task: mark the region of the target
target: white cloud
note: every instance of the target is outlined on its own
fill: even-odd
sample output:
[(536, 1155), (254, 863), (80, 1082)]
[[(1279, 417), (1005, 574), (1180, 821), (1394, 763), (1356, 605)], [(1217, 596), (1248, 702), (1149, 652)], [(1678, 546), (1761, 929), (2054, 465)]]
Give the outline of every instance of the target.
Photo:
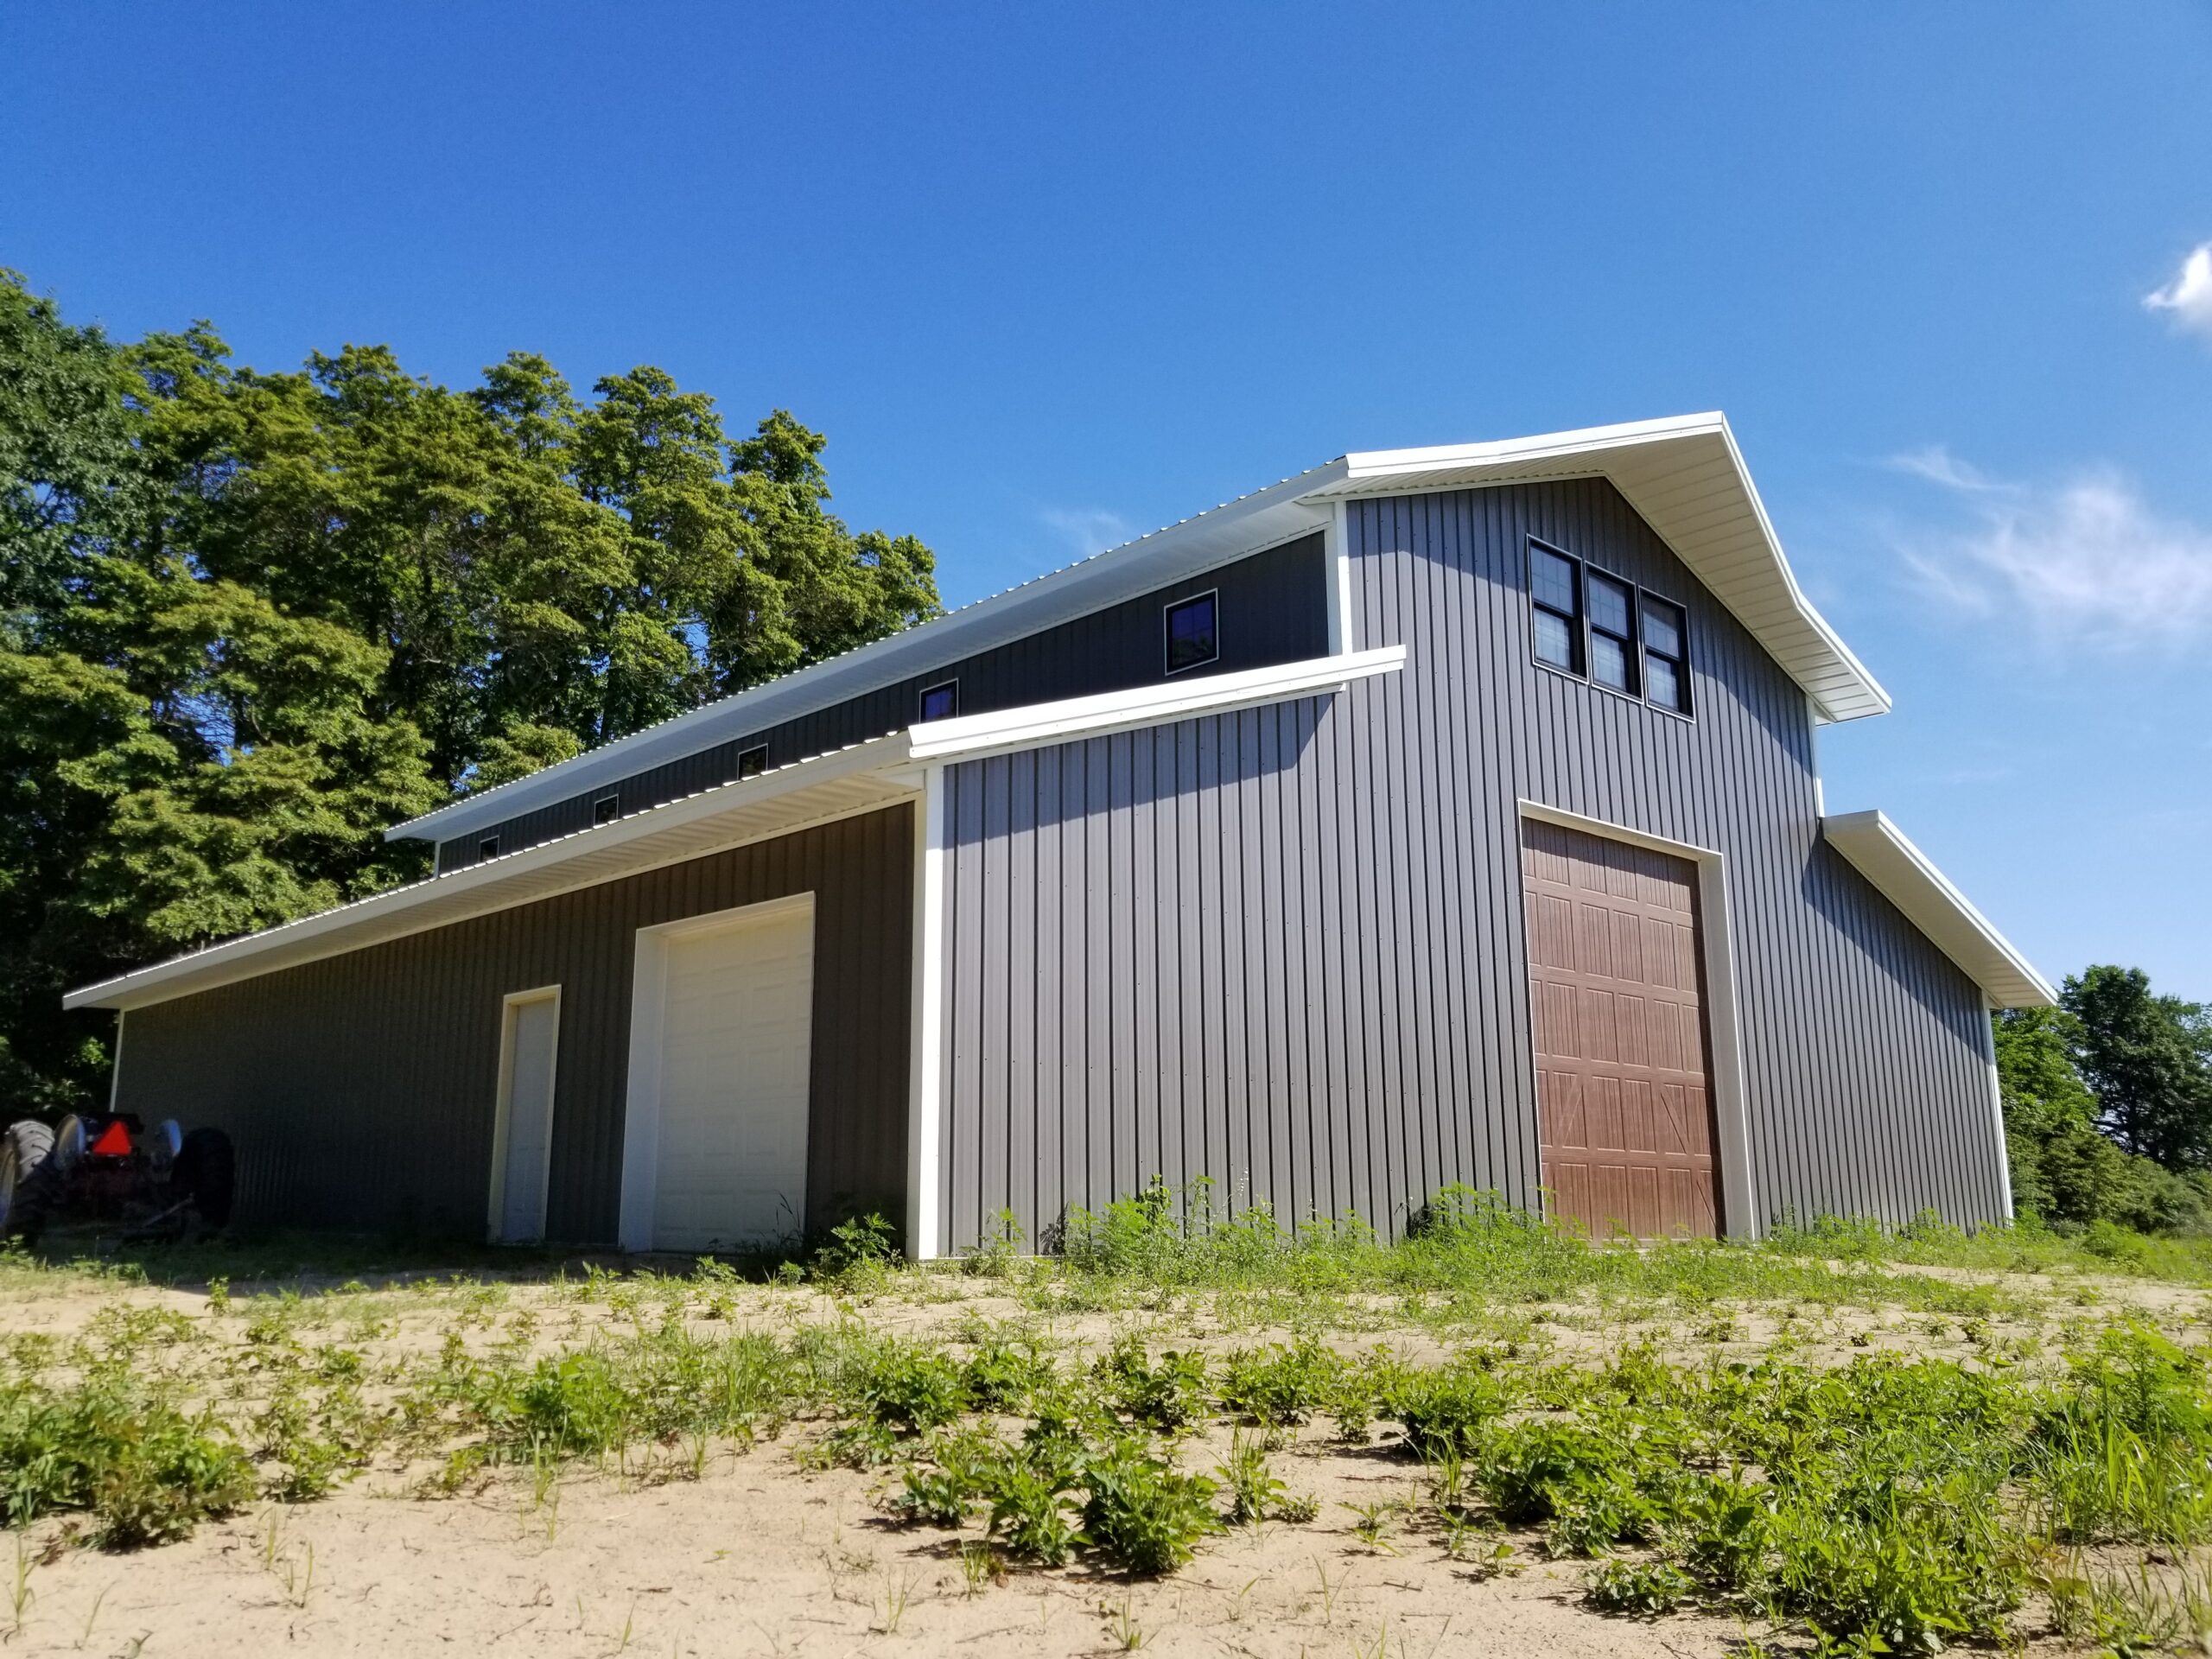
[(2170, 283), (2145, 296), (2143, 302), (2146, 308), (2171, 314), (2175, 327), (2212, 340), (2212, 241), (2196, 246), (2186, 257), (2180, 270)]
[[(2057, 487), (2039, 488), (1994, 481), (1935, 450), (1946, 465), (1907, 467), (1972, 503), (1970, 521), (1958, 529), (1905, 538), (1900, 550), (1925, 589), (1967, 615), (2021, 617), (2044, 641), (2117, 652), (2170, 649), (2212, 636), (2212, 530), (2155, 514), (2128, 480), (2109, 469), (2090, 473)], [(1952, 464), (1961, 467), (1956, 478), (1945, 474)]]
[(1964, 492), (2000, 491), (2008, 487), (1992, 480), (1968, 463), (1952, 455), (1945, 446), (1938, 444), (1890, 458), (1890, 466), (1941, 486)]
[(1122, 515), (1101, 508), (1045, 508), (1039, 515), (1043, 523), (1065, 542), (1075, 556), (1083, 558), (1133, 540), (1135, 532)]

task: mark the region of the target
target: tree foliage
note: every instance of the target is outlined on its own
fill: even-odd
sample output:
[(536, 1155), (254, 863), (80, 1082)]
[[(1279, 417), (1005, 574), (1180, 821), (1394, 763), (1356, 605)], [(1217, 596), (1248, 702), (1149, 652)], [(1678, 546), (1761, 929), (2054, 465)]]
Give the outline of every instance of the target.
[(2106, 1220), (2150, 1230), (2204, 1226), (2212, 1217), (2212, 1173), (2206, 1167), (2212, 1141), (2212, 1034), (2203, 1007), (2154, 993), (2142, 971), (2096, 964), (2065, 982), (2058, 1008), (2012, 1010), (1998, 1016), (1993, 1033), (2017, 1208), (2049, 1222), (2083, 1224)]
[(385, 825), (918, 621), (938, 609), (932, 554), (913, 537), (852, 531), (830, 511), (823, 438), (780, 409), (733, 441), (711, 397), (648, 365), (604, 378), (582, 399), (543, 358), (515, 353), (461, 391), (408, 374), (388, 348), (351, 346), (285, 374), (240, 367), (208, 324), (125, 343), (69, 321), (13, 273), (0, 272), (0, 1090), (29, 1106), (84, 1101), (105, 1067), (104, 1020), (63, 1018), (60, 991), (136, 963), (354, 899), (423, 872), (424, 849), (381, 840)]

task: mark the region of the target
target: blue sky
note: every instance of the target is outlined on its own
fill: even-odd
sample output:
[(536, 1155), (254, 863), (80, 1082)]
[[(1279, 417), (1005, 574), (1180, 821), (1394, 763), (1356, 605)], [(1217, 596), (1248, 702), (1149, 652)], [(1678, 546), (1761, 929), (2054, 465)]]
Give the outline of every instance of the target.
[(0, 10), (0, 261), (122, 335), (209, 316), (249, 363), (276, 368), (346, 341), (388, 341), (415, 371), (462, 383), (512, 347), (543, 351), (577, 382), (649, 361), (719, 397), (735, 428), (781, 404), (828, 433), (839, 508), (855, 524), (917, 531), (938, 550), (947, 600), (968, 600), (1348, 449), (1491, 437), (1717, 407), (1728, 411), (1802, 582), (1897, 698), (1896, 713), (1822, 734), (1830, 808), (1885, 807), (2050, 976), (2101, 959), (2140, 963), (2169, 988), (2212, 998), (2212, 10), (2198, 4), (1799, 7), (1518, 7), (90, 6)]

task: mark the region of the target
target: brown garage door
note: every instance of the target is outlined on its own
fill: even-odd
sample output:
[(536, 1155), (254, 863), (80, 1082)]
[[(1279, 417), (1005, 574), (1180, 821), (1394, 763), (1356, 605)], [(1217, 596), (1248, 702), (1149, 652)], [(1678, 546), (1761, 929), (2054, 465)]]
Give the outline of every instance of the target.
[(1715, 1235), (1717, 1217), (1696, 868), (1688, 861), (1546, 823), (1524, 820), (1522, 840), (1542, 1173), (1555, 1212), (1600, 1238), (1624, 1230), (1638, 1236)]

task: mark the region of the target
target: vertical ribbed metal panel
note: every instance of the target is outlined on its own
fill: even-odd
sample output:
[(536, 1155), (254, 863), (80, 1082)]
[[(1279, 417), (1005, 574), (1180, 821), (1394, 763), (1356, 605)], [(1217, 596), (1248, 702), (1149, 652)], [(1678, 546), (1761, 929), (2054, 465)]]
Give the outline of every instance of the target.
[(442, 873), (475, 863), (481, 840), (496, 835), (503, 855), (589, 827), (594, 801), (616, 792), (626, 813), (733, 781), (741, 753), (765, 743), (771, 766), (782, 766), (912, 724), (921, 689), (957, 678), (962, 713), (981, 713), (1156, 683), (1164, 676), (1164, 606), (1211, 588), (1219, 590), (1220, 658), (1212, 664), (1185, 671), (1194, 677), (1293, 662), (1326, 653), (1327, 635), (1322, 538), (1318, 534), (1262, 552), (1024, 639), (940, 666), (773, 728), (727, 742), (438, 845), (437, 868)]
[(130, 1013), (117, 1087), (120, 1109), (226, 1128), (240, 1147), (243, 1218), (256, 1223), (480, 1234), (485, 1224), (504, 996), (554, 983), (563, 988), (548, 1216), (550, 1235), (574, 1242), (610, 1242), (616, 1233), (636, 931), (643, 927), (810, 890), (817, 895), (807, 1221), (817, 1227), (868, 1209), (897, 1219), (905, 1205), (913, 809), (899, 806), (650, 871)]
[[(1463, 1182), (1533, 1203), (1539, 1182), (1516, 804), (1523, 798), (1724, 855), (1758, 1218), (1838, 1211), (1901, 1221), (1928, 1207), (1964, 1222), (2002, 1214), (2001, 1153), (1992, 1133), (1979, 989), (1819, 837), (1805, 696), (1605, 481), (1575, 480), (1352, 504), (1355, 645), (1408, 645), (1408, 667), (1338, 695), (954, 767), (949, 800), (948, 1244), (965, 1245), (1002, 1205), (1036, 1237), (1070, 1205), (1099, 1206), (1151, 1177), (1211, 1178), (1230, 1205), (1363, 1217), (1394, 1228), (1445, 1183)], [(1535, 535), (1686, 606), (1696, 715), (1684, 721), (1534, 664), (1529, 644), (1525, 545)], [(1018, 1188), (985, 1149), (1054, 1141), (1064, 1150), (1058, 1182)]]

